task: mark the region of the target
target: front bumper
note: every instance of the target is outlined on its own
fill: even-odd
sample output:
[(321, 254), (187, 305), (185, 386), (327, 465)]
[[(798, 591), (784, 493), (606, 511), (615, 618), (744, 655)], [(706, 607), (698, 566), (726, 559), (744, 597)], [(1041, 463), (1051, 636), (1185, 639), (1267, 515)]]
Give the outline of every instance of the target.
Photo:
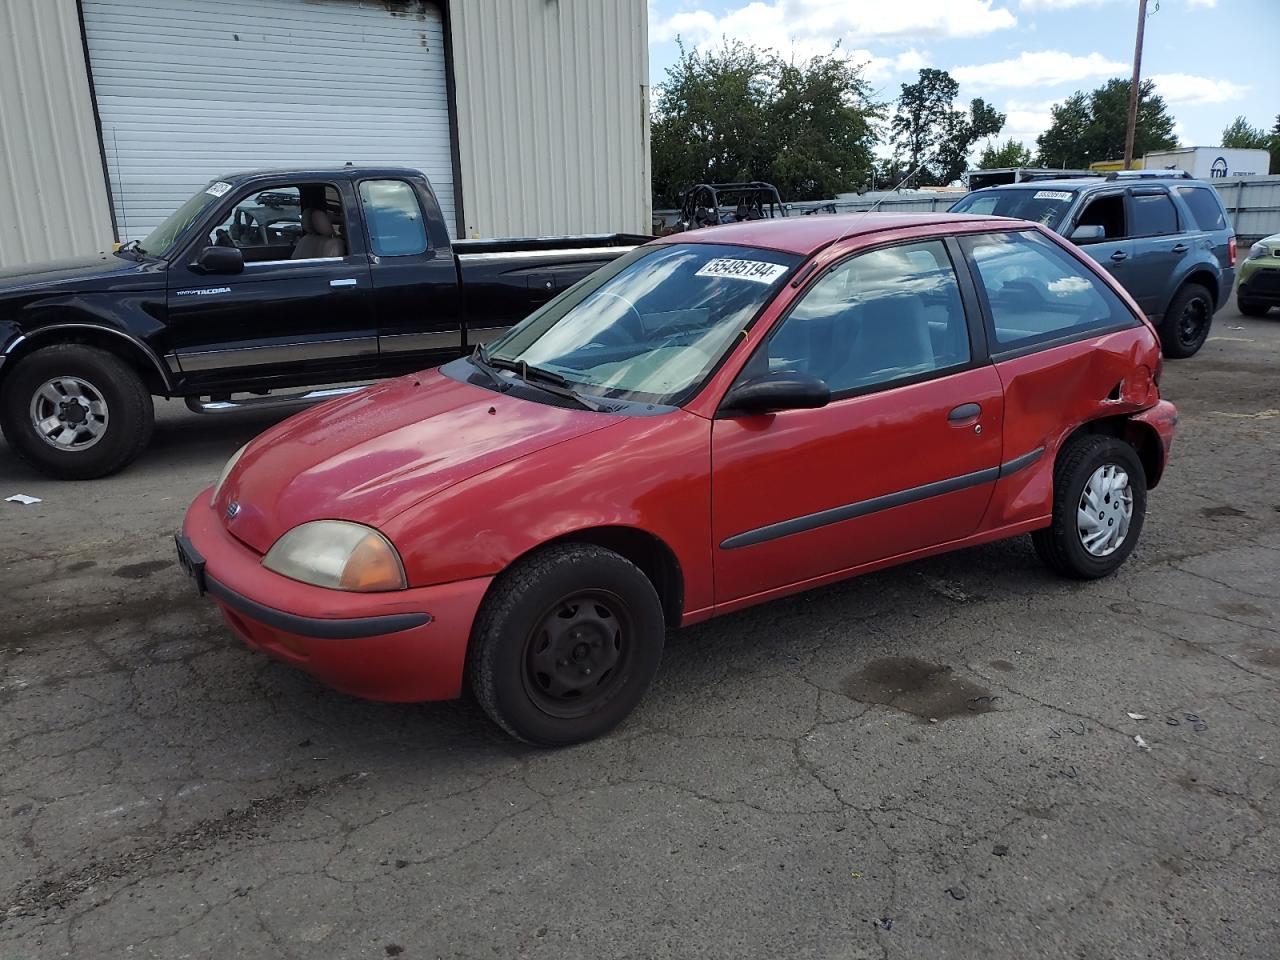
[(302, 669), (342, 692), (373, 700), (411, 702), (454, 698), (460, 693), (471, 624), (492, 578), (488, 577), (402, 591), (365, 594), (331, 590), (294, 581), (262, 568), (259, 555), (227, 533), (210, 505), (207, 489), (189, 507), (177, 542), (180, 566), (194, 579), (198, 590), (211, 596), (230, 627), (248, 646)]
[(1266, 263), (1264, 260), (1245, 261), (1239, 270), (1239, 284), (1237, 290), (1237, 297), (1272, 304), (1280, 304), (1280, 268)]

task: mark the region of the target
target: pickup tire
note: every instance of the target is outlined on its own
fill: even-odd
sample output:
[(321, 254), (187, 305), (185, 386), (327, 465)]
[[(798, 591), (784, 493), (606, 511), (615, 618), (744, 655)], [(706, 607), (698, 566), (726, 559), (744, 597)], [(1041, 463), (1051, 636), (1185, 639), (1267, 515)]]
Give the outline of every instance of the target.
[(1259, 301), (1251, 300), (1243, 298), (1237, 298), (1237, 307), (1239, 312), (1247, 316), (1256, 317), (1261, 317), (1266, 315), (1270, 308), (1269, 304)]
[(1110, 436), (1086, 433), (1069, 440), (1055, 459), (1052, 525), (1031, 534), (1038, 557), (1051, 569), (1065, 577), (1087, 580), (1105, 577), (1120, 568), (1134, 548), (1142, 530), (1147, 500), (1146, 474), (1137, 453), (1130, 444)]
[(1181, 359), (1188, 358), (1196, 354), (1204, 344), (1210, 331), (1215, 305), (1212, 293), (1200, 284), (1186, 283), (1175, 294), (1159, 328), (1160, 339), (1165, 357)]
[(95, 347), (79, 344), (59, 344), (40, 349), (19, 360), (0, 385), (0, 428), (14, 453), (35, 469), (55, 479), (80, 480), (97, 478), (116, 472), (137, 457), (150, 441), (154, 424), (154, 410), (150, 394), (137, 372), (116, 355)]
[(475, 697), (491, 719), (511, 735), (536, 746), (559, 747), (591, 739), (608, 732), (632, 711), (648, 688), (658, 668), (665, 639), (665, 623), (660, 600), (652, 583), (639, 568), (617, 553), (592, 544), (568, 543), (545, 548), (515, 563), (494, 582), (474, 623), (468, 653), (467, 670)]

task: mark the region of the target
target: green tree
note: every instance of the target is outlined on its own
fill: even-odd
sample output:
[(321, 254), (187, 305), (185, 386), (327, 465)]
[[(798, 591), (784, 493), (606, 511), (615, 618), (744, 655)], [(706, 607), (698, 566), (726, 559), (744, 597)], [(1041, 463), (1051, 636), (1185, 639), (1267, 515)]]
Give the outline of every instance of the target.
[(785, 61), (773, 53), (735, 40), (710, 51), (688, 51), (681, 44), (679, 57), (656, 87), (651, 122), (652, 175), (655, 205), (676, 206), (683, 191), (695, 183), (758, 179), (775, 183), (785, 200), (821, 199), (856, 187), (868, 179), (876, 135), (874, 125), (881, 113), (870, 97), (860, 66), (834, 52), (801, 62)]
[[(1037, 138), (1040, 164), (1047, 167), (1085, 167), (1092, 162), (1123, 157), (1127, 121), (1129, 80), (1114, 78), (1089, 93), (1078, 91), (1053, 108), (1050, 127)], [(1135, 129), (1134, 156), (1138, 159), (1148, 152), (1174, 148), (1178, 145), (1173, 133), (1174, 122), (1162, 97), (1154, 92), (1154, 82), (1147, 80), (1140, 83), (1137, 123)]]
[(1033, 154), (1023, 143), (1011, 139), (1000, 145), (987, 145), (982, 152), (977, 165), (979, 169), (992, 169), (1026, 167), (1033, 163)]
[(896, 111), (890, 126), (895, 152), (909, 171), (922, 167), (916, 179), (921, 183), (946, 184), (958, 179), (968, 165), (968, 156), (974, 144), (984, 137), (995, 136), (1003, 127), (1006, 117), (979, 97), (971, 101), (968, 111), (956, 110), (953, 105), (959, 89), (957, 82), (945, 71), (932, 68), (920, 69), (916, 83), (902, 85)]
[(1237, 116), (1222, 132), (1221, 146), (1225, 148), (1270, 149), (1273, 136), (1262, 128), (1251, 126), (1244, 116)]

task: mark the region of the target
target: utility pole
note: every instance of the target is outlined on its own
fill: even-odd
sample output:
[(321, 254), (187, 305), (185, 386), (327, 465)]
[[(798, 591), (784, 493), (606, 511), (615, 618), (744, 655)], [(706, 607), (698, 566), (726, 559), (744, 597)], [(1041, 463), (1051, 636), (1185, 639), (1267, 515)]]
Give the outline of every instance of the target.
[(1128, 115), (1126, 128), (1124, 158), (1124, 170), (1130, 170), (1133, 165), (1134, 144), (1139, 98), (1139, 91), (1141, 72), (1141, 62), (1147, 6), (1147, 0), (1139, 0), (1139, 7), (1131, 84), (1128, 102)]

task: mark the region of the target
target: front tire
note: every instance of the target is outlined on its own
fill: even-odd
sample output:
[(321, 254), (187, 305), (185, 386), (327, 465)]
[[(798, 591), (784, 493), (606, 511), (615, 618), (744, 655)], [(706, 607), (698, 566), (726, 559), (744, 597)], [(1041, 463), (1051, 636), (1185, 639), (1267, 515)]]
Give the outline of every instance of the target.
[(1092, 434), (1073, 438), (1059, 453), (1054, 472), (1053, 525), (1032, 534), (1033, 544), (1043, 562), (1060, 575), (1076, 579), (1098, 579), (1118, 570), (1134, 549), (1144, 523), (1147, 495), (1145, 472), (1135, 450), (1126, 442), (1107, 436)]
[(1209, 334), (1215, 307), (1213, 295), (1207, 288), (1199, 284), (1187, 283), (1180, 288), (1173, 298), (1159, 328), (1161, 342), (1164, 355), (1170, 358), (1184, 359), (1195, 355), (1202, 348)]
[(1241, 298), (1237, 298), (1237, 308), (1243, 315), (1254, 317), (1261, 317), (1267, 315), (1271, 305), (1258, 301)]
[(79, 480), (98, 478), (116, 472), (136, 458), (149, 442), (154, 424), (154, 410), (150, 394), (135, 370), (115, 355), (94, 347), (78, 344), (57, 344), (39, 350), (20, 360), (0, 385), (0, 428), (13, 451), (31, 466), (54, 479)]
[(538, 746), (557, 747), (593, 739), (611, 730), (633, 710), (649, 686), (660, 662), (666, 632), (662, 606), (654, 586), (639, 568), (620, 555), (595, 545), (572, 543), (549, 547), (513, 565), (498, 578), (481, 608), (472, 631), (467, 667), (475, 697), (492, 720), (514, 737)]

